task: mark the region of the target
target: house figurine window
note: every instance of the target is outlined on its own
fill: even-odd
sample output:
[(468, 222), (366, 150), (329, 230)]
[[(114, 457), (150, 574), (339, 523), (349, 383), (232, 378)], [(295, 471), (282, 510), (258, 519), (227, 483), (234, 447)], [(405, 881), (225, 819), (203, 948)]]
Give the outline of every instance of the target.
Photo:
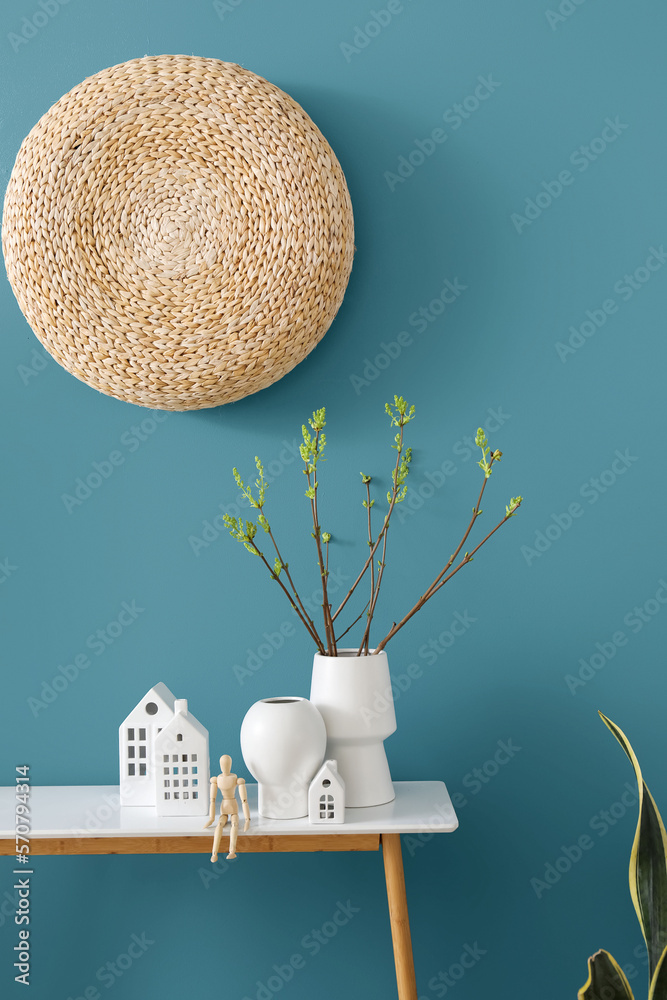
[(319, 812), (319, 819), (324, 820), (329, 819), (334, 820), (335, 811), (335, 805), (334, 796), (330, 794), (322, 794), (320, 797)]
[(335, 760), (326, 760), (313, 779), (309, 787), (309, 822), (313, 824), (339, 824), (345, 822), (345, 784), (337, 769), (337, 764)]

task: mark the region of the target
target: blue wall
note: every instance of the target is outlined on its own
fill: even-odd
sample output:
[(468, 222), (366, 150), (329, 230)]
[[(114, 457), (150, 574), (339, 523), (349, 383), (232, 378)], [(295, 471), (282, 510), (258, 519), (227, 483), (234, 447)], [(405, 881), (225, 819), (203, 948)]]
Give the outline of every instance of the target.
[[(308, 692), (312, 648), (299, 632), (241, 684), (234, 669), (293, 616), (244, 550), (224, 534), (198, 547), (205, 523), (237, 498), (230, 467), (249, 473), (256, 453), (277, 473), (270, 495), (275, 525), (302, 579), (314, 570), (300, 475), (284, 451), (314, 406), (328, 407), (325, 525), (341, 540), (332, 547), (332, 568), (349, 577), (365, 551), (359, 468), (374, 473), (385, 489), (392, 455), (384, 402), (400, 392), (417, 405), (411, 502), (393, 530), (379, 625), (391, 623), (432, 579), (456, 542), (480, 486), (466, 438), (482, 423), (504, 456), (487, 489), (484, 522), (491, 527), (512, 494), (526, 497), (519, 514), (389, 646), (396, 678), (413, 662), (423, 669), (397, 700), (398, 731), (386, 744), (395, 779), (444, 778), (459, 804), (461, 828), (452, 836), (405, 840), (404, 851), (420, 998), (527, 997), (561, 1000), (584, 982), (587, 955), (604, 945), (627, 967), (638, 996), (644, 995), (645, 968), (625, 873), (636, 818), (629, 764), (596, 715), (599, 707), (628, 732), (657, 801), (667, 810), (664, 719), (667, 568), (663, 523), (664, 320), (667, 230), (664, 203), (665, 8), (655, 0), (632, 4), (533, 0), (403, 0), (387, 9), (384, 0), (179, 2), (69, 0), (25, 41), (38, 0), (17, 0), (1, 12), (2, 187), (22, 138), (51, 103), (90, 73), (145, 53), (194, 53), (240, 63), (282, 87), (304, 106), (332, 144), (346, 173), (355, 211), (357, 252), (347, 297), (329, 334), (303, 364), (272, 388), (229, 407), (170, 415), (136, 434), (147, 412), (96, 393), (45, 358), (4, 280), (1, 284), (3, 448), (3, 663), (2, 784), (12, 783), (14, 765), (28, 762), (37, 784), (115, 783), (117, 723), (150, 685), (161, 679), (189, 704), (211, 731), (214, 754), (230, 751), (241, 766), (237, 732), (244, 712), (260, 696)], [(34, 1000), (100, 995), (182, 997), (185, 990), (258, 1000), (277, 991), (263, 985), (298, 952), (306, 961), (279, 993), (291, 998), (395, 995), (381, 857), (372, 855), (245, 856), (205, 884), (206, 857), (39, 858), (33, 887)], [(132, 600), (143, 611), (51, 704), (34, 706), (53, 677)], [(69, 511), (61, 498), (117, 448), (126, 460), (89, 498)], [(317, 954), (307, 935), (332, 918), (340, 900), (358, 911)], [(133, 934), (153, 942), (120, 979), (95, 973), (125, 951)], [(9, 964), (16, 929), (2, 916), (2, 982), (18, 997)], [(457, 612), (471, 624), (453, 646), (430, 652)], [(383, 352), (404, 330), (411, 341), (387, 367)], [(438, 297), (447, 279), (460, 291), (441, 313)], [(477, 958), (460, 982), (458, 960), (466, 948)], [(499, 741), (516, 748), (497, 765)], [(12, 885), (6, 863), (0, 895)]]

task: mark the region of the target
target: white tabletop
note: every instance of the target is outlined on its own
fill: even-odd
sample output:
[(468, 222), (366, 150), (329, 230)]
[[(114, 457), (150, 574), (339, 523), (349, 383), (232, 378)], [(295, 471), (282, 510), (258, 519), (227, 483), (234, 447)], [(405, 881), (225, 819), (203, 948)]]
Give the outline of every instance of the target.
[[(158, 817), (152, 807), (119, 807), (119, 786), (105, 785), (85, 786), (35, 786), (30, 788), (30, 838), (87, 837), (195, 836), (211, 837), (213, 828), (203, 829), (207, 816), (179, 818)], [(346, 809), (344, 824), (310, 824), (307, 818), (288, 820), (273, 820), (257, 815), (257, 785), (247, 784), (252, 826), (244, 836), (326, 834), (453, 832), (459, 825), (445, 783), (438, 781), (394, 782), (396, 797), (391, 803), (374, 807)], [(0, 839), (15, 838), (15, 788), (0, 786)]]

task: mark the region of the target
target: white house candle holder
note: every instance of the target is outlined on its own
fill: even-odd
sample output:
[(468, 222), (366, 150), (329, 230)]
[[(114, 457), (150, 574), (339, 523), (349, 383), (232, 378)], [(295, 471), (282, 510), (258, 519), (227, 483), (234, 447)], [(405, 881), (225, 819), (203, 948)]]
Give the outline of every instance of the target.
[(174, 706), (174, 716), (155, 738), (155, 776), (156, 808), (158, 816), (192, 816), (205, 814), (208, 810), (209, 778), (209, 733), (203, 726), (188, 710), (187, 699), (176, 699)]
[(154, 741), (161, 729), (174, 717), (175, 696), (164, 683), (160, 682), (147, 692), (119, 727), (120, 787), (121, 806), (156, 806), (156, 797), (154, 767)]
[[(164, 683), (160, 682), (147, 692), (119, 727), (120, 798), (121, 806), (159, 806), (158, 815), (200, 815), (206, 812), (210, 768), (209, 757), (208, 732), (188, 711), (186, 699), (178, 700)], [(172, 758), (178, 754), (179, 761), (170, 760), (169, 786), (164, 786), (166, 762), (164, 758), (167, 754)], [(190, 770), (194, 765), (197, 769), (194, 776)], [(193, 776), (199, 783), (192, 787)], [(187, 799), (181, 796), (186, 789), (188, 793)], [(168, 789), (170, 798), (165, 799), (164, 794)], [(173, 798), (173, 791), (178, 791), (178, 798)], [(192, 791), (197, 791), (197, 797), (192, 799)], [(203, 798), (199, 791), (204, 788)], [(174, 778), (179, 782), (173, 786)], [(187, 779), (187, 785), (180, 784)]]
[(339, 824), (345, 822), (345, 783), (337, 769), (337, 762), (333, 760), (326, 760), (313, 779), (309, 787), (308, 801), (309, 807), (309, 823), (314, 824)]

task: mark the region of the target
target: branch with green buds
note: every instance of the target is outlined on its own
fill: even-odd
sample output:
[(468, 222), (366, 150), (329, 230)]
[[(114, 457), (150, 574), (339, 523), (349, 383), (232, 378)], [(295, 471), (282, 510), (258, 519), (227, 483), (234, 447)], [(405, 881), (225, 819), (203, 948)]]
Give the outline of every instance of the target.
[[(390, 417), (390, 427), (397, 426), (399, 429), (395, 436), (392, 448), (397, 452), (394, 469), (392, 473), (392, 490), (387, 493), (389, 508), (375, 542), (369, 536), (370, 550), (369, 555), (357, 578), (333, 616), (333, 622), (338, 617), (369, 568), (374, 575), (374, 557), (379, 546), (383, 544), (383, 556), (378, 567), (378, 584), (372, 583), (371, 598), (366, 628), (359, 648), (368, 647), (368, 636), (381, 581), (380, 571), (383, 567), (386, 553), (386, 539), (391, 516), (396, 505), (404, 500), (407, 493), (406, 481), (413, 452), (408, 448), (403, 452), (404, 427), (415, 417), (415, 407), (407, 404), (403, 397), (394, 396), (394, 404), (385, 403), (385, 411)], [(368, 492), (367, 503), (374, 503)], [(362, 475), (362, 481), (371, 479)]]
[(478, 464), (485, 474), (485, 479), (491, 475), (491, 468), (494, 461), (500, 461), (503, 453), (499, 451), (491, 452), (484, 430), (480, 427), (477, 432), (475, 442), (478, 447), (482, 450), (482, 457)]
[[(377, 567), (377, 582), (374, 584), (374, 564), (371, 558), (371, 596), (365, 629), (358, 650), (359, 656), (363, 652), (369, 654), (370, 630), (377, 603), (386, 564), (386, 556), (389, 522), (395, 506), (404, 501), (407, 494), (407, 480), (412, 459), (412, 449), (403, 447), (404, 428), (415, 416), (415, 405), (409, 406), (403, 397), (394, 396), (394, 405), (386, 404), (385, 410), (392, 420), (390, 426), (397, 426), (399, 429), (395, 436), (392, 448), (397, 451), (395, 467), (392, 472), (392, 489), (387, 492), (387, 501), (390, 506), (377, 542), (382, 538), (382, 554)], [(369, 543), (372, 555), (377, 547), (372, 545), (372, 535), (370, 535), (370, 506), (369, 508)], [(370, 492), (367, 502), (372, 506), (375, 501), (370, 501)]]
[[(372, 550), (373, 544), (371, 510), (375, 503), (375, 499), (371, 500), (370, 493), (370, 484), (373, 478), (360, 472), (362, 482), (366, 487), (366, 499), (361, 504), (367, 509), (368, 525), (368, 546)], [(375, 571), (374, 562), (371, 560), (371, 579), (370, 598), (366, 607), (370, 609), (373, 602), (373, 598), (375, 590)], [(366, 653), (368, 653), (368, 638), (365, 644), (362, 638), (362, 645)], [(367, 619), (370, 620), (371, 612), (369, 609)]]
[[(306, 610), (289, 571), (289, 565), (283, 559), (263, 509), (268, 485), (265, 481), (263, 467), (259, 458), (255, 456), (255, 463), (259, 476), (255, 483), (257, 490), (257, 496), (253, 495), (251, 487), (246, 485), (235, 467), (233, 473), (237, 486), (248, 499), (251, 506), (259, 511), (257, 519), (258, 524), (269, 537), (276, 553), (272, 568), (254, 540), (257, 533), (257, 525), (246, 519), (244, 528), (242, 519), (225, 514), (223, 520), (229, 530), (231, 536), (242, 542), (247, 550), (261, 559), (269, 571), (271, 579), (276, 581), (289, 600), (291, 606), (298, 616), (315, 642), (319, 652), (324, 653), (324, 647), (313, 622)], [(279, 578), (284, 569), (287, 585)]]
[(318, 482), (316, 478), (317, 466), (320, 459), (326, 461), (322, 457), (326, 442), (324, 431), (326, 423), (326, 409), (322, 408), (313, 412), (307, 423), (315, 433), (311, 434), (306, 425), (302, 425), (303, 442), (300, 448), (300, 454), (305, 466), (303, 471), (307, 478), (308, 488), (305, 493), (306, 498), (310, 500), (313, 523), (312, 536), (316, 541), (317, 558), (321, 582), (323, 598), (322, 604), (327, 654), (333, 656), (337, 653), (331, 609), (328, 597), (327, 580), (329, 574), (328, 567), (328, 542), (325, 542), (326, 558), (322, 548), (323, 540), (318, 509)]
[(423, 607), (426, 602), (462, 568), (473, 560), (475, 554), (502, 525), (511, 517), (515, 515), (522, 501), (522, 497), (512, 498), (506, 509), (506, 514), (485, 538), (470, 552), (466, 551), (456, 568), (452, 568), (466, 542), (476, 520), (482, 514), (481, 503), (487, 482), (491, 475), (494, 463), (500, 461), (502, 454), (499, 450), (493, 451), (489, 448), (484, 430), (480, 427), (477, 432), (476, 443), (482, 452), (482, 457), (478, 464), (484, 473), (484, 478), (477, 502), (472, 511), (472, 516), (461, 541), (441, 572), (408, 613), (398, 623), (394, 622), (386, 637), (377, 645), (376, 652), (384, 649), (389, 640)]
[[(374, 539), (371, 511), (376, 501), (371, 498), (372, 476), (360, 473), (366, 493), (362, 505), (367, 511), (368, 555), (360, 572), (337, 610), (332, 614), (327, 585), (331, 533), (322, 531), (319, 515), (317, 467), (320, 460), (324, 461), (326, 414), (325, 408), (314, 411), (307, 425), (303, 424), (300, 451), (307, 483), (306, 497), (310, 502), (318, 567), (322, 588), (322, 604), (325, 638), (321, 639), (300, 598), (287, 564), (283, 559), (264, 511), (267, 484), (259, 457), (254, 459), (258, 475), (253, 487), (245, 485), (236, 468), (233, 473), (237, 485), (252, 507), (258, 511), (257, 522), (225, 515), (224, 520), (232, 536), (242, 543), (249, 552), (259, 557), (288, 598), (292, 607), (313, 639), (319, 652), (337, 656), (337, 644), (365, 614), (366, 622), (358, 649), (358, 655), (370, 652), (370, 631), (386, 566), (388, 532), (393, 511), (407, 496), (412, 450), (404, 445), (404, 429), (415, 417), (415, 406), (394, 395), (394, 402), (385, 406), (392, 427), (397, 428), (392, 447), (396, 452), (390, 487), (386, 495), (388, 507), (378, 534)], [(392, 627), (373, 652), (384, 649), (389, 640), (461, 569), (471, 561), (479, 550), (503, 524), (517, 514), (523, 497), (512, 497), (505, 507), (505, 515), (475, 548), (463, 551), (477, 518), (482, 514), (481, 502), (495, 463), (501, 460), (502, 452), (491, 450), (483, 429), (479, 427), (475, 440), (482, 453), (478, 465), (485, 476), (469, 523), (458, 546), (434, 581), (405, 616)], [(370, 573), (370, 598), (357, 618), (336, 638), (333, 625), (369, 569)], [(255, 541), (259, 527), (268, 536), (276, 552), (272, 567)], [(375, 565), (378, 549), (381, 553)]]

